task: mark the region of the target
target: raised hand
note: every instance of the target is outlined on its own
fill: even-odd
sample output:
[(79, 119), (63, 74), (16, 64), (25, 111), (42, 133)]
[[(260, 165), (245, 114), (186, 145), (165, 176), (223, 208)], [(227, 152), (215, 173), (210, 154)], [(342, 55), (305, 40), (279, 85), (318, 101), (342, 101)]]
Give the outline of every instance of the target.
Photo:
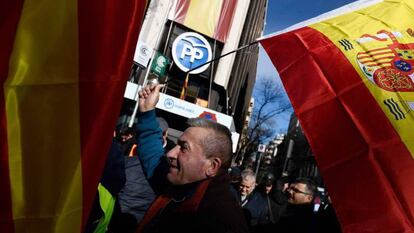
[(155, 109), (155, 107), (159, 99), (160, 91), (160, 89), (164, 87), (165, 86), (161, 84), (155, 85), (151, 84), (146, 86), (140, 90), (139, 95), (139, 108), (140, 112), (146, 112)]

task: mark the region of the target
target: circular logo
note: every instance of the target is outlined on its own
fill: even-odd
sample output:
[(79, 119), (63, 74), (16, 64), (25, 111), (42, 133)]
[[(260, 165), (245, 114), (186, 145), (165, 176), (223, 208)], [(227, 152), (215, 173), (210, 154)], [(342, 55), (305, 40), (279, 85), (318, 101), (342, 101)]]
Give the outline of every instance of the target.
[(150, 55), (150, 49), (148, 48), (149, 47), (143, 44), (140, 48), (140, 51), (143, 56), (145, 56), (145, 57)]
[(164, 106), (168, 109), (170, 109), (174, 107), (174, 101), (172, 99), (168, 98), (164, 101)]
[[(175, 63), (182, 71), (186, 72), (203, 64), (211, 60), (212, 54), (210, 45), (206, 39), (199, 34), (192, 32), (187, 32), (178, 36), (173, 43), (172, 52), (173, 59)], [(208, 68), (209, 63), (190, 72), (190, 74), (196, 74), (201, 73)]]
[(156, 62), (159, 67), (164, 68), (166, 66), (166, 62), (167, 62), (165, 58), (162, 56), (158, 57), (158, 58)]

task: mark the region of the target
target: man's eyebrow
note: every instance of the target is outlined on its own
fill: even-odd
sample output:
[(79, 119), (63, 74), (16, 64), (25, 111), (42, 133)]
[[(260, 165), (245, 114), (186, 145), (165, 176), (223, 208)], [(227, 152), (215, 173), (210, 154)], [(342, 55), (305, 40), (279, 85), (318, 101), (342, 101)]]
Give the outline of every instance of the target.
[(190, 148), (190, 144), (186, 141), (181, 139), (177, 139), (177, 144), (181, 146), (185, 145), (189, 146), (187, 147)]

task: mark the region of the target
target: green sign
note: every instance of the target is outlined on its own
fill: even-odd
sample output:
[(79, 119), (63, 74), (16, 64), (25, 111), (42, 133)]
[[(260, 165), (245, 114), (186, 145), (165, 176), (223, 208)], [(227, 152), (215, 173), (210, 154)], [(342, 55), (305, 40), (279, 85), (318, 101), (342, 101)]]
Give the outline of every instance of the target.
[(151, 71), (156, 75), (159, 77), (160, 77), (164, 76), (166, 69), (170, 63), (169, 59), (162, 55), (161, 53), (157, 52), (152, 63), (151, 67)]

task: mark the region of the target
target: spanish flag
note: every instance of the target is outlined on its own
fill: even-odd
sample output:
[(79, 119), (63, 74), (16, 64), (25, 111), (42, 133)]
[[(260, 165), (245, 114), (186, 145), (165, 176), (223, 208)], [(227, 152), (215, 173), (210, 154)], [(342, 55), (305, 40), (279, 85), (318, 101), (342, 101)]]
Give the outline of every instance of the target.
[(227, 40), (237, 6), (237, 0), (177, 0), (175, 5), (173, 17), (171, 19), (178, 23), (217, 40), (224, 42)]
[(1, 2), (0, 11), (0, 81), (2, 85), (0, 100), (0, 229), (1, 233), (36, 232), (80, 232), (88, 216), (112, 138), (112, 133), (119, 112), (124, 90), (130, 69), (143, 14), (146, 6), (146, 1), (84, 0), (14, 0)]
[(332, 199), (344, 232), (354, 233), (365, 232), (385, 233), (394, 232), (414, 232), (414, 161), (414, 0), (366, 0), (356, 2), (279, 33), (264, 38), (260, 41), (279, 73), (297, 115), (315, 155), (323, 177)]

